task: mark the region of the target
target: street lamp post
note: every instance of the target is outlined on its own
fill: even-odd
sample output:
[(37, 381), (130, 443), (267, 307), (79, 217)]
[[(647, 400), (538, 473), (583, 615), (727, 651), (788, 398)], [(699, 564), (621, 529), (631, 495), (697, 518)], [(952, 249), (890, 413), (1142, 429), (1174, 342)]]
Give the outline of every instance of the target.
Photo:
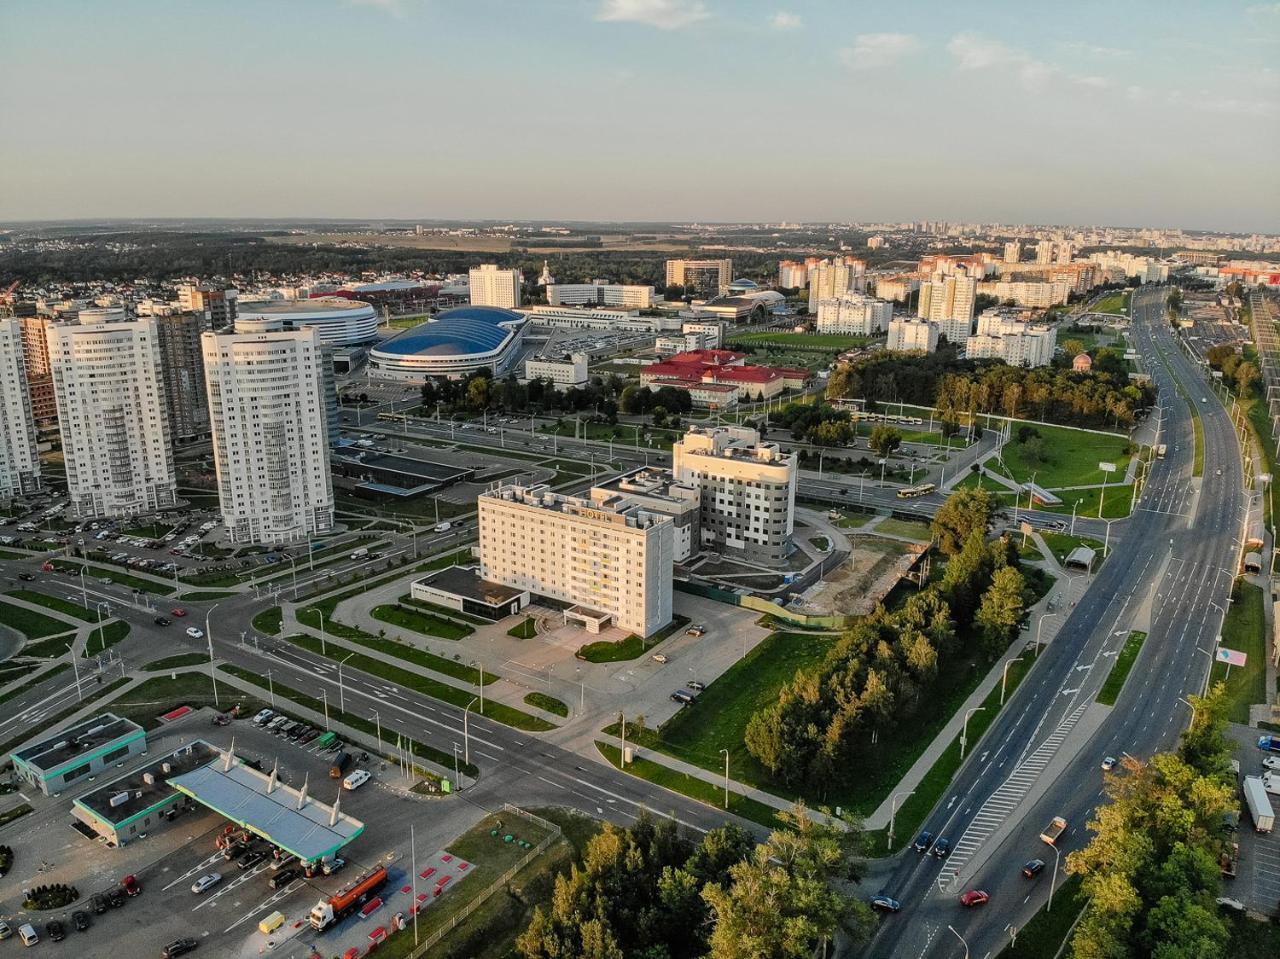
[(961, 742), (961, 759), (963, 761), (967, 747), (967, 728), (968, 722), (972, 715), (979, 711), (984, 711), (986, 707), (973, 707), (966, 712), (965, 718), (962, 731)]
[(271, 706), (274, 710), (276, 704), (274, 697), (274, 692), (272, 674), (271, 670), (268, 670), (266, 674), (269, 686), (269, 694)]
[(325, 725), (326, 731), (330, 731), (330, 723), (327, 702), (327, 690), (321, 689), (324, 711)]
[(913, 794), (914, 790), (897, 793), (893, 796), (891, 802), (891, 814), (887, 839), (887, 849), (891, 849), (895, 832), (896, 812), (900, 799), (904, 799)]
[(1052, 907), (1053, 898), (1056, 887), (1056, 877), (1058, 873), (1060, 856), (1060, 851), (1055, 844), (1052, 848), (1055, 856), (1054, 869), (1051, 878), (1051, 885), (1046, 912), (1050, 912)]
[(340, 711), (345, 712), (345, 686), (343, 678), (343, 666), (355, 653), (353, 652), (338, 662), (338, 672), (340, 695)]
[(374, 709), (372, 712), (375, 719), (376, 733), (379, 751), (380, 750), (382, 741), (381, 736), (380, 715), (378, 710)]
[(729, 807), (729, 783), (730, 779), (729, 772), (729, 752), (727, 748), (723, 748), (719, 751), (724, 755), (725, 759), (724, 800), (724, 807), (727, 811)]
[(78, 702), (82, 701), (82, 695), (78, 671), (78, 665), (77, 658), (74, 653), (72, 644), (67, 644), (66, 648), (68, 652), (72, 662), (75, 679), (77, 698)]
[(1022, 660), (1023, 653), (1006, 661), (1003, 667), (1002, 674), (1000, 704), (1002, 707), (1005, 701), (1008, 669), (1013, 663)]
[(325, 630), (323, 610), (317, 607), (317, 612), (319, 617), (320, 627), (320, 636), (322, 647), (322, 655), (327, 657), (327, 648), (325, 638)]
[(215, 602), (204, 615), (204, 638), (209, 642), (209, 679), (213, 684), (213, 705), (218, 706), (222, 705), (218, 701), (218, 678), (213, 669), (213, 627), (209, 625), (209, 618), (213, 615), (213, 611), (219, 607)]
[(1045, 620), (1059, 616), (1060, 614), (1056, 612), (1041, 615), (1037, 623), (1035, 650), (1035, 655), (1038, 657), (1041, 647), (1041, 631)]
[(470, 665), (477, 667), (479, 671), (479, 697), (480, 703), (479, 714), (484, 715), (484, 683), (483, 664), (478, 659), (471, 662)]
[(1178, 697), (1178, 701), (1183, 703), (1191, 709), (1192, 713), (1191, 723), (1190, 726), (1194, 726), (1197, 714), (1197, 707), (1184, 697)]
[(969, 959), (970, 956), (969, 947), (963, 936), (950, 925), (948, 925), (948, 929), (960, 940), (964, 948), (964, 959)]
[(458, 751), (459, 753), (459, 748), (456, 743), (452, 745), (453, 751), (455, 767), (455, 781), (458, 785), (459, 792), (461, 788)]
[(463, 727), (464, 737), (464, 761), (469, 765), (469, 733), (468, 716), (470, 708), (478, 701), (474, 698), (464, 709), (464, 723)]

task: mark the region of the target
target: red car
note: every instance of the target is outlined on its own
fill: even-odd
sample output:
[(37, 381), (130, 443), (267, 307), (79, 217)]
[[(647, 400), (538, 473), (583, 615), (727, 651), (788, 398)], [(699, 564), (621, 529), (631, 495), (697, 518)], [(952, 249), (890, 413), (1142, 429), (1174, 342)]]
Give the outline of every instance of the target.
[(42, 572), (49, 573), (54, 571), (54, 567), (51, 563), (47, 562), (42, 564), (41, 569)]
[(184, 617), (187, 615), (187, 611), (183, 607), (178, 607), (171, 610), (171, 614), (176, 617)]
[(142, 887), (134, 875), (130, 874), (125, 877), (121, 881), (121, 885), (126, 894), (132, 897), (139, 895), (142, 891)]
[(990, 897), (986, 891), (980, 890), (970, 890), (960, 896), (960, 903), (968, 908), (985, 904), (989, 901)]

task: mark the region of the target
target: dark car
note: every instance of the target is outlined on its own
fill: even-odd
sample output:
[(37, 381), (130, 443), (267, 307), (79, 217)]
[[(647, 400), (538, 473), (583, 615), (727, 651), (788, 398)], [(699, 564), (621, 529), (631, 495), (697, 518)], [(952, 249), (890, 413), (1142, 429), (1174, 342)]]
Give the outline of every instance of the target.
[(126, 898), (123, 890), (118, 888), (110, 890), (107, 895), (111, 908), (120, 908), (125, 904)]
[(104, 914), (110, 906), (107, 896), (101, 893), (92, 895), (91, 904), (93, 911), (97, 914)]
[(311, 727), (307, 725), (302, 725), (286, 734), (288, 739), (301, 739), (302, 736), (310, 732)]
[(161, 955), (161, 959), (173, 959), (191, 952), (197, 948), (198, 942), (195, 938), (185, 937), (176, 940), (170, 943), (163, 948)]
[(20, 580), (29, 582), (34, 581), (36, 577), (32, 573), (20, 573), (18, 577)]
[(170, 625), (172, 621), (167, 618), (161, 616), (154, 619), (154, 623), (159, 626), (165, 627)]
[(86, 931), (91, 925), (90, 919), (88, 914), (82, 910), (76, 910), (71, 917), (73, 925), (77, 931)]
[(299, 743), (304, 744), (309, 743), (320, 735), (321, 731), (317, 728), (313, 728), (299, 738)]
[(256, 865), (261, 862), (266, 858), (266, 854), (258, 850), (247, 852), (236, 861), (237, 867), (242, 870), (246, 870)]
[(951, 848), (951, 841), (946, 838), (939, 838), (933, 846), (932, 854), (938, 858), (944, 858), (948, 855)]
[(706, 687), (702, 681), (690, 680), (686, 685), (691, 689), (697, 691), (703, 691)]
[(926, 853), (932, 845), (935, 837), (932, 833), (925, 831), (918, 837), (913, 846), (914, 850), (919, 853)]
[(51, 941), (58, 942), (65, 939), (65, 928), (60, 920), (50, 920), (46, 925), (46, 932)]
[(1039, 874), (1045, 867), (1045, 861), (1041, 859), (1033, 859), (1024, 864), (1022, 870), (1022, 874), (1027, 878), (1033, 878)]
[(293, 868), (285, 868), (274, 874), (270, 879), (269, 884), (272, 889), (279, 889), (284, 887), (298, 878), (300, 874), (298, 870)]
[(901, 908), (899, 901), (887, 895), (882, 893), (871, 898), (869, 903), (872, 908), (879, 911), (897, 913)]

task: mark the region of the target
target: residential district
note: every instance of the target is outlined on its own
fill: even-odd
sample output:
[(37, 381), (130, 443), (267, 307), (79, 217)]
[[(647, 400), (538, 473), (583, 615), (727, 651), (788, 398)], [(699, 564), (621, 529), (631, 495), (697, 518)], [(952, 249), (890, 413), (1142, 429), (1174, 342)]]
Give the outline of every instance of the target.
[[(216, 249), (201, 276), (110, 263), (104, 256), (150, 255), (92, 230), (9, 230), (7, 253), (104, 263), (97, 278), (13, 269), (0, 308), (0, 938), (80, 956), (704, 956), (1053, 956), (1071, 938), (1079, 955), (1128, 955), (1126, 942), (1185, 944), (1160, 956), (1213, 956), (1280, 915), (1280, 750), (1274, 572), (1280, 238), (1157, 230), (915, 222), (658, 227), (690, 256), (631, 252), (613, 271), (591, 226), (381, 224), (318, 236), (302, 225), (227, 263)], [(398, 259), (394, 270), (281, 268), (293, 240)]]

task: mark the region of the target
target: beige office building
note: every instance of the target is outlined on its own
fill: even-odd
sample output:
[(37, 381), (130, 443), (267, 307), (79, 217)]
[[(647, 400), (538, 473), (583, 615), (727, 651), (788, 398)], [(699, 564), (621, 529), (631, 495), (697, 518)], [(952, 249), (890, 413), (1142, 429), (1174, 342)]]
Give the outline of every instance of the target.
[(671, 518), (624, 500), (600, 502), (558, 494), (544, 486), (528, 487), (507, 485), (478, 496), (480, 575), (484, 580), (572, 604), (564, 616), (594, 632), (613, 624), (646, 637), (671, 622), (672, 604), (673, 525)]
[(519, 269), (500, 269), (496, 264), (484, 264), (469, 270), (470, 305), (498, 307), (513, 310), (521, 305), (521, 289), (522, 279)]
[(794, 453), (784, 453), (777, 444), (761, 442), (758, 430), (742, 427), (716, 427), (709, 430), (695, 427), (673, 446), (672, 474), (676, 483), (697, 488), (700, 495), (700, 533), (703, 546), (721, 551), (724, 555), (770, 565), (780, 565), (792, 551), (797, 463)]
[(667, 286), (681, 285), (689, 294), (708, 297), (727, 293), (732, 279), (732, 259), (706, 260), (695, 260), (677, 259), (666, 261), (665, 279)]
[(924, 320), (905, 318), (895, 318), (889, 323), (886, 350), (894, 352), (919, 352), (930, 353), (936, 350), (939, 337), (939, 326)]

